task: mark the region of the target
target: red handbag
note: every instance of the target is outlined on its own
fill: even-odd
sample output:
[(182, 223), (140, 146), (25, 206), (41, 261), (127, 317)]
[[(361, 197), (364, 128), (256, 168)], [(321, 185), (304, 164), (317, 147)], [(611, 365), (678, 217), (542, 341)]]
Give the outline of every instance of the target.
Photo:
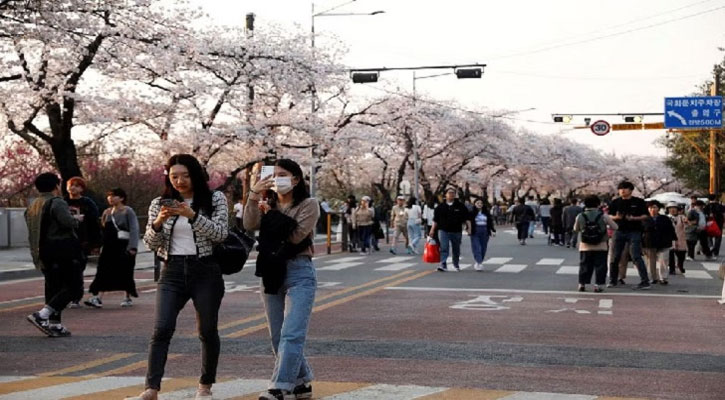
[(722, 231), (721, 230), (718, 226), (714, 219), (709, 219), (706, 224), (704, 230), (706, 233), (708, 237), (718, 237), (722, 235)]
[(439, 246), (436, 241), (431, 239), (427, 241), (424, 248), (423, 257), (423, 262), (428, 263), (440, 263), (440, 250)]

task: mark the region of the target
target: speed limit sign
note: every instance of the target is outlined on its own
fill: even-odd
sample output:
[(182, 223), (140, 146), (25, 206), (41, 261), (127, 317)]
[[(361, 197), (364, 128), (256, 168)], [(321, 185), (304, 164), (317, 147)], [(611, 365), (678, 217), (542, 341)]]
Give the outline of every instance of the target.
[(590, 128), (592, 132), (596, 135), (601, 136), (603, 136), (609, 133), (611, 128), (610, 124), (606, 121), (602, 120), (598, 120), (592, 124)]

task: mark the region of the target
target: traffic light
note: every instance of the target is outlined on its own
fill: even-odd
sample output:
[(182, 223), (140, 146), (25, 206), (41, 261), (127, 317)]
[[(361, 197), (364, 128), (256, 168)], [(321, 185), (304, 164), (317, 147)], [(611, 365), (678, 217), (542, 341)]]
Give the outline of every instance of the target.
[(572, 118), (572, 116), (568, 115), (554, 115), (553, 117), (553, 121), (559, 123), (567, 123), (571, 122)]
[(353, 83), (373, 83), (378, 81), (378, 72), (352, 72), (352, 79)]
[(470, 78), (479, 79), (482, 77), (483, 69), (481, 68), (460, 68), (455, 70), (455, 73), (458, 79), (466, 79)]
[(624, 120), (626, 123), (641, 123), (643, 119), (643, 117), (641, 116), (626, 116), (625, 115)]

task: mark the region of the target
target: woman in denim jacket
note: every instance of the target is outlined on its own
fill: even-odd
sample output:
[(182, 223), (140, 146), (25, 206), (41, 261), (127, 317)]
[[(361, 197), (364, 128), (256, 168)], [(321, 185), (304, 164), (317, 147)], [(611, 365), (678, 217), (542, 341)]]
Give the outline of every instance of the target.
[(162, 196), (153, 200), (149, 208), (148, 219), (144, 241), (149, 249), (156, 252), (165, 262), (162, 268), (156, 296), (156, 312), (153, 336), (150, 343), (146, 382), (146, 390), (133, 400), (157, 400), (164, 371), (170, 341), (174, 332), (178, 315), (188, 301), (193, 300), (202, 348), (202, 372), (195, 400), (211, 400), (211, 386), (215, 381), (220, 348), (218, 329), (218, 314), (224, 292), (224, 284), (219, 266), (212, 256), (213, 245), (222, 242), (228, 234), (228, 208), (226, 198), (223, 193), (209, 190), (206, 174), (196, 158), (187, 154), (177, 154), (170, 158), (165, 167), (165, 190)]

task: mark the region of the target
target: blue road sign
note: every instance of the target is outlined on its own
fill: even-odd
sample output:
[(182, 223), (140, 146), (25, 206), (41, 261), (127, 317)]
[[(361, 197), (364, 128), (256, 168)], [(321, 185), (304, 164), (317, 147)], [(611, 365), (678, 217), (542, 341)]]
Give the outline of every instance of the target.
[(665, 98), (665, 105), (664, 120), (665, 128), (695, 129), (710, 128), (722, 128), (723, 124), (722, 112), (723, 112), (723, 96), (709, 96), (707, 97), (669, 97)]

